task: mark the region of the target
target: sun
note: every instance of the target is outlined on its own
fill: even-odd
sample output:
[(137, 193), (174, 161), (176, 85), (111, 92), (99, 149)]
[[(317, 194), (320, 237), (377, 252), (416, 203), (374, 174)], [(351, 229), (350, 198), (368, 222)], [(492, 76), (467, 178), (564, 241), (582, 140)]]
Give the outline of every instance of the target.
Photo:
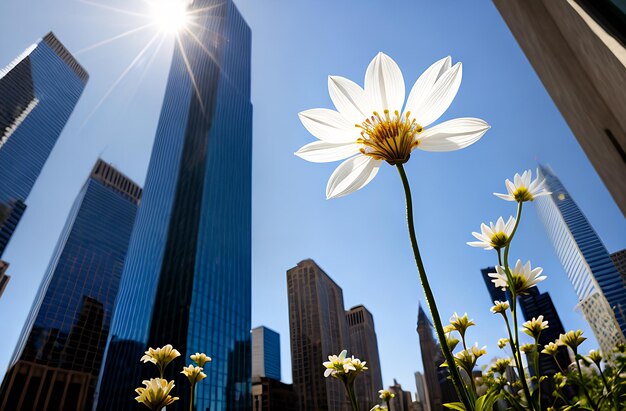
[(150, 14), (154, 23), (161, 31), (171, 33), (177, 32), (185, 27), (189, 21), (189, 15), (187, 9), (187, 4), (190, 2), (183, 0), (155, 0), (150, 2)]

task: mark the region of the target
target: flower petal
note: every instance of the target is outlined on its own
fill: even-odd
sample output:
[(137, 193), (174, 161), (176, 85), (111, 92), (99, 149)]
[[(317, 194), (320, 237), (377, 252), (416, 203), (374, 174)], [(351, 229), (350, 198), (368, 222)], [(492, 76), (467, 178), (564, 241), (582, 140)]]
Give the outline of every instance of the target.
[(372, 115), (373, 110), (373, 106), (366, 95), (363, 89), (355, 83), (348, 79), (338, 76), (329, 76), (328, 81), (329, 95), (338, 111), (345, 117), (348, 122), (355, 124), (359, 124)]
[(342, 160), (355, 154), (359, 153), (359, 146), (353, 142), (347, 143), (334, 144), (323, 141), (316, 141), (303, 146), (294, 154), (307, 161), (321, 163)]
[(340, 197), (351, 193), (361, 188), (371, 181), (377, 173), (382, 160), (376, 160), (371, 157), (362, 155), (358, 155), (345, 161), (337, 167), (329, 179), (326, 190), (327, 199)]
[(343, 143), (356, 141), (360, 136), (359, 129), (349, 122), (337, 111), (326, 109), (311, 109), (299, 113), (299, 118), (306, 129), (313, 135), (319, 139), (331, 143)]
[(426, 127), (435, 121), (447, 110), (458, 91), (462, 77), (462, 63), (457, 63), (441, 75), (430, 91), (430, 93), (422, 100), (420, 104), (412, 108), (412, 113), (411, 117), (415, 118), (422, 127)]
[(432, 88), (440, 76), (451, 67), (451, 57), (447, 56), (431, 65), (427, 70), (422, 73), (413, 86), (408, 97), (405, 112), (411, 111), (414, 114), (418, 114), (416, 109), (420, 107), (424, 99), (429, 95)]
[(387, 109), (392, 113), (396, 110), (401, 111), (404, 103), (405, 93), (405, 86), (403, 76), (400, 69), (393, 59), (381, 52), (370, 62), (365, 75), (364, 89), (367, 96), (374, 106), (376, 110), (381, 111)]
[(428, 129), (424, 130), (422, 134), (418, 135), (419, 144), (417, 148), (427, 151), (441, 152), (444, 151), (452, 151), (464, 148), (474, 143), (481, 138), (490, 127), (485, 121), (475, 118), (459, 118), (444, 122)]

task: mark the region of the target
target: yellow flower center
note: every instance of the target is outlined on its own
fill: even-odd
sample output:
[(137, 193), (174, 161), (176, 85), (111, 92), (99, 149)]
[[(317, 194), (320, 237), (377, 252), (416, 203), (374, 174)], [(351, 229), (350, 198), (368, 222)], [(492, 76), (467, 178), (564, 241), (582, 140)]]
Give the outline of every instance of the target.
[(491, 245), (492, 247), (497, 249), (502, 248), (506, 246), (508, 242), (508, 236), (503, 232), (496, 232), (491, 238)]
[(423, 131), (423, 127), (417, 123), (415, 119), (410, 119), (410, 111), (403, 116), (397, 111), (391, 116), (389, 110), (384, 110), (384, 115), (382, 116), (377, 112), (373, 112), (372, 116), (356, 126), (361, 129), (361, 137), (356, 142), (364, 146), (360, 149), (362, 154), (373, 157), (378, 160), (384, 160), (393, 165), (404, 163), (408, 161), (411, 152), (420, 142), (414, 137)]
[(518, 187), (513, 194), (513, 195), (516, 201), (519, 202), (532, 201), (534, 198), (527, 188), (525, 187)]

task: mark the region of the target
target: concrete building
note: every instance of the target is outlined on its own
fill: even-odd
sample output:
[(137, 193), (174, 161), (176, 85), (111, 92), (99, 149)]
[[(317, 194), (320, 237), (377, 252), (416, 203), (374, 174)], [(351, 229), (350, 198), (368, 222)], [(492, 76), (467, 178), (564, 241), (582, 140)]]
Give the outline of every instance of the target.
[(389, 391), (395, 394), (395, 396), (390, 402), (390, 406), (391, 410), (396, 411), (413, 411), (413, 401), (412, 397), (411, 392), (403, 390), (401, 385), (394, 378), (394, 385), (389, 387)]
[(626, 8), (623, 1), (609, 0), (494, 0), (494, 3), (532, 65), (583, 149), (622, 211), (626, 216), (626, 123), (626, 95), (624, 88), (626, 76)]
[(361, 409), (370, 409), (378, 402), (379, 392), (383, 387), (378, 347), (373, 316), (364, 306), (360, 305), (350, 309), (346, 314), (349, 336), (349, 344), (350, 354), (367, 362), (368, 371), (359, 376), (355, 383), (355, 387), (358, 401)]
[(350, 407), (341, 382), (333, 378), (324, 378), (322, 363), (329, 355), (338, 354), (347, 347), (349, 339), (344, 306), (342, 289), (311, 259), (306, 259), (287, 271), (287, 279), (293, 386), (297, 399), (299, 411), (348, 411)]
[(619, 272), (626, 289), (626, 249), (610, 254), (610, 256), (618, 272)]
[(311, 259), (301, 261), (296, 267), (287, 271), (293, 385), (298, 401), (300, 411), (342, 411), (351, 409), (342, 383), (334, 378), (324, 378), (322, 364), (331, 354), (338, 354), (343, 350), (367, 363), (368, 370), (356, 379), (357, 400), (361, 409), (370, 409), (379, 402), (378, 391), (383, 387), (377, 341), (372, 314), (363, 306), (359, 305), (346, 312), (344, 308), (342, 289)]
[(253, 377), (252, 382), (252, 411), (298, 411), (298, 404), (296, 396), (293, 390), (293, 385), (283, 383), (272, 378), (258, 377)]
[(429, 396), (427, 391), (426, 382), (424, 375), (419, 371), (415, 372), (416, 390), (417, 388), (416, 397), (416, 401), (420, 403), (422, 408), (426, 411), (430, 411), (431, 408), (429, 400)]
[(252, 377), (265, 377), (280, 381), (281, 377), (280, 344), (280, 335), (276, 332), (263, 326), (252, 329)]
[(445, 409), (442, 404), (452, 402), (458, 402), (454, 387), (448, 377), (449, 373), (446, 367), (440, 367), (444, 360), (443, 355), (439, 346), (433, 335), (433, 326), (420, 304), (418, 316), (417, 330), (419, 337), (420, 349), (423, 363), (425, 382), (425, 390), (428, 394), (428, 403), (431, 411), (439, 411)]

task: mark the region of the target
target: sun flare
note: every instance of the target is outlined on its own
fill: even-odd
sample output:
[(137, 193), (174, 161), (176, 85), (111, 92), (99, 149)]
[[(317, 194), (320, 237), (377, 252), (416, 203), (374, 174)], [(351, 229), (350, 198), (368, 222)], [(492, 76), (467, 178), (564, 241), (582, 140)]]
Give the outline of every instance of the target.
[(150, 13), (154, 23), (161, 31), (173, 33), (177, 32), (185, 27), (189, 21), (189, 15), (187, 9), (188, 1), (180, 0), (155, 0), (150, 3), (151, 9)]

